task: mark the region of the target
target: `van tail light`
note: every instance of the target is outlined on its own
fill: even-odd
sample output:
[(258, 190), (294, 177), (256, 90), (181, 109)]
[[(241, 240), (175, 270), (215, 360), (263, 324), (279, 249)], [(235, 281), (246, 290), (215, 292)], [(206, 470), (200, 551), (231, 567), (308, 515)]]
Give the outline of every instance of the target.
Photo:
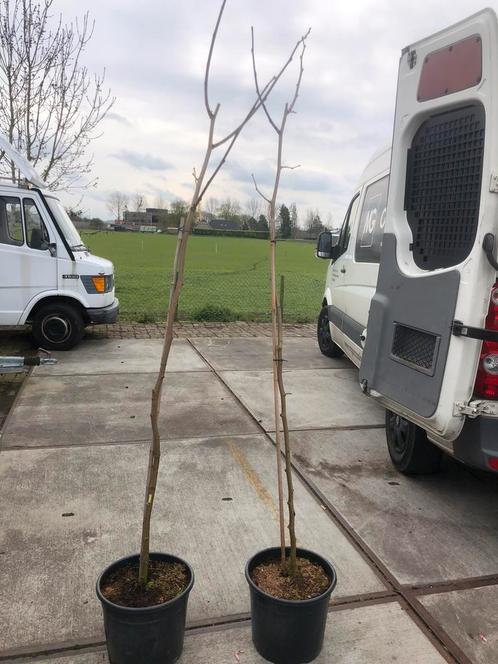
[[(476, 397), (493, 400), (498, 400), (498, 342), (483, 341), (481, 351), (474, 391)], [(498, 331), (498, 280), (492, 288), (488, 313), (485, 324), (485, 328), (491, 330)]]

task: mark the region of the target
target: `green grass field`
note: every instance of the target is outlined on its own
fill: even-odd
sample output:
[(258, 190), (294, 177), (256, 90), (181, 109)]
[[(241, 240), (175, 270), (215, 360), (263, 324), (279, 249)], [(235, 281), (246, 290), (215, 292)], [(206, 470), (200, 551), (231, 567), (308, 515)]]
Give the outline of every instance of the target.
[[(270, 315), (269, 242), (261, 239), (193, 236), (189, 240), (186, 275), (178, 313), (179, 320), (197, 319), (226, 320), (268, 320)], [(173, 235), (109, 232), (82, 233), (83, 240), (94, 254), (108, 258), (114, 262), (116, 278), (116, 295), (121, 300), (121, 320), (149, 321), (159, 320), (165, 317), (176, 239)], [(282, 241), (277, 244), (278, 273), (285, 275), (285, 294), (284, 317), (288, 322), (302, 322), (314, 320), (318, 314), (327, 264), (314, 258), (314, 242)]]

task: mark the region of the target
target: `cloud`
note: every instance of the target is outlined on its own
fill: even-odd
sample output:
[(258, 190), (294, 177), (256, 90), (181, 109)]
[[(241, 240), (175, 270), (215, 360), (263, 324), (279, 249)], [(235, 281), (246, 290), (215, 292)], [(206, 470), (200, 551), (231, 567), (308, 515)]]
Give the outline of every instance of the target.
[[(328, 212), (341, 219), (354, 191), (354, 186), (372, 153), (391, 139), (400, 49), (481, 9), (483, 0), (441, 0), (436, 4), (399, 2), (392, 0), (360, 0), (332, 4), (317, 0), (271, 0), (261, 12), (261, 1), (227, 3), (213, 55), (209, 95), (212, 107), (221, 102), (215, 134), (218, 138), (236, 127), (254, 101), (250, 44), (250, 25), (255, 27), (258, 74), (261, 82), (268, 80), (281, 66), (297, 39), (310, 25), (312, 29), (305, 58), (303, 81), (296, 109), (287, 126), (284, 149), (284, 163), (303, 165), (294, 171), (283, 171), (281, 199), (298, 201), (301, 208), (318, 208), (325, 219)], [(95, 153), (95, 173), (103, 190), (148, 191), (148, 184), (187, 199), (192, 191), (192, 166), (199, 168), (207, 138), (208, 122), (203, 101), (203, 81), (205, 61), (220, 2), (146, 0), (139, 7), (134, 0), (86, 0), (85, 5), (95, 22), (95, 32), (85, 51), (85, 64), (91, 73), (106, 68), (106, 83), (118, 99), (105, 123), (103, 135), (93, 142), (90, 149)], [(256, 197), (251, 177), (253, 171), (261, 188), (268, 194), (274, 181), (275, 135), (261, 111), (246, 129), (206, 197), (238, 198), (242, 204), (246, 197)], [(268, 102), (275, 119), (280, 117), (285, 103), (294, 93), (298, 63), (296, 59)], [(61, 4), (65, 22), (81, 14), (81, 0), (65, 0)], [(94, 195), (87, 198), (94, 214), (105, 212), (105, 205)]]
[(126, 126), (132, 126), (132, 124), (127, 118), (120, 114), (116, 112), (111, 111), (107, 113), (106, 118), (108, 120), (112, 120)]
[(159, 171), (172, 168), (172, 165), (161, 158), (145, 153), (145, 154), (133, 151), (123, 149), (118, 152), (111, 155), (114, 158), (123, 161), (129, 165), (140, 170), (146, 170)]

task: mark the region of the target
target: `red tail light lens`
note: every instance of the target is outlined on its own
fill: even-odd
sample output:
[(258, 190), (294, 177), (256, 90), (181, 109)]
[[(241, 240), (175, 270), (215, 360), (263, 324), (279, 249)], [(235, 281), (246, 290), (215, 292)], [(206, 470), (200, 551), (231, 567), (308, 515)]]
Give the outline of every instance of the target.
[[(494, 400), (498, 400), (498, 342), (483, 341), (482, 345), (479, 364), (474, 391), (476, 397)], [(498, 331), (498, 282), (496, 282), (491, 292), (489, 309), (485, 324), (486, 329)]]

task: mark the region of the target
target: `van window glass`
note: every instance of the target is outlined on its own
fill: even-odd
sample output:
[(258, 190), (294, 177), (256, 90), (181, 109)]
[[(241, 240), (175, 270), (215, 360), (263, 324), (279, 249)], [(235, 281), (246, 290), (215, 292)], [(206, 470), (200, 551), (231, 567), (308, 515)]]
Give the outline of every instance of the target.
[(19, 198), (3, 196), (0, 196), (0, 243), (11, 245), (19, 246), (23, 245), (24, 239), (21, 212), (21, 202)]
[(39, 250), (46, 250), (49, 242), (49, 236), (46, 228), (42, 220), (34, 200), (30, 199), (24, 199), (23, 203), (26, 233), (27, 243), (29, 247)]
[(356, 194), (352, 200), (348, 208), (341, 230), (338, 244), (341, 248), (341, 253), (344, 253), (348, 247), (351, 234), (351, 225), (355, 217), (359, 199), (359, 194)]
[(379, 263), (380, 259), (385, 223), (389, 177), (385, 177), (369, 185), (366, 190), (360, 217), (356, 239), (355, 256), (355, 262)]

